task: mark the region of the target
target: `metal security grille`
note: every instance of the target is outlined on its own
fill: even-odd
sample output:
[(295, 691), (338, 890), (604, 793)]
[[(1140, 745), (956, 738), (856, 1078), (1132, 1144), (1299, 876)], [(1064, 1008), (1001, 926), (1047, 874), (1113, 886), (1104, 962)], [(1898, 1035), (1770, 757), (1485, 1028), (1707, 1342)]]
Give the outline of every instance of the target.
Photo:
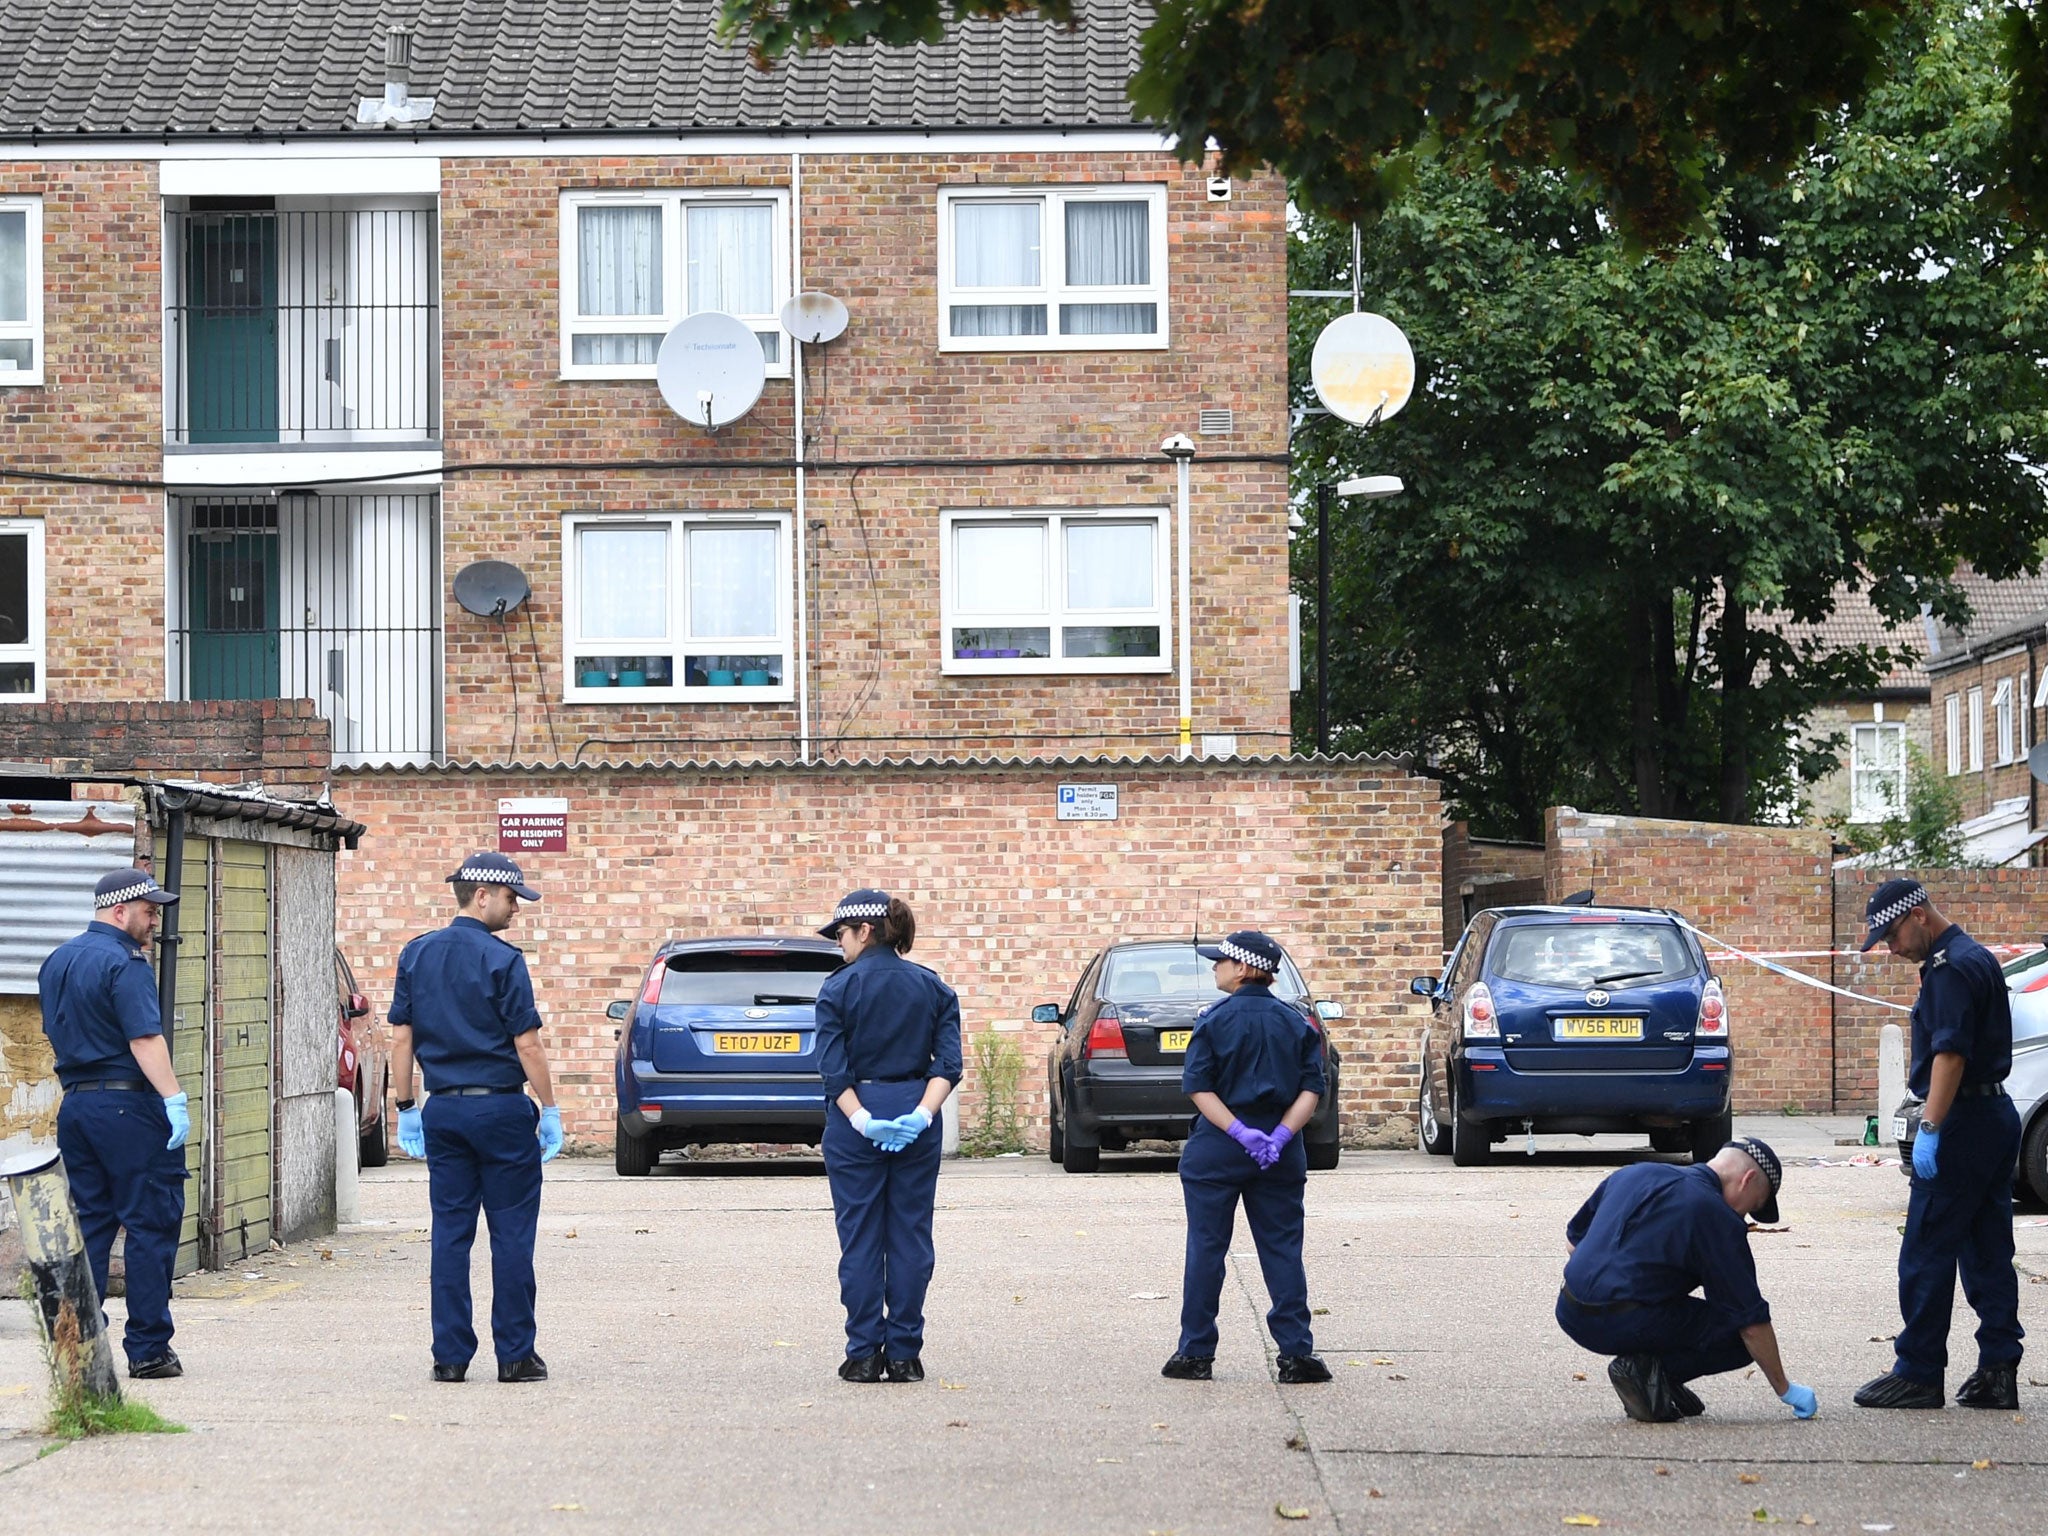
[(299, 210), (240, 205), (174, 211), (169, 215), (166, 330), (173, 366), (166, 393), (168, 438), (179, 444), (331, 443), (428, 440), (438, 436), (438, 299), (436, 215), (432, 207)]
[(441, 660), (438, 497), (416, 494), (325, 496), (287, 493), (281, 496), (192, 496), (173, 499), (171, 522), (172, 660), (174, 684), (186, 700), (311, 697), (331, 723), (336, 765), (431, 763), (441, 753)]

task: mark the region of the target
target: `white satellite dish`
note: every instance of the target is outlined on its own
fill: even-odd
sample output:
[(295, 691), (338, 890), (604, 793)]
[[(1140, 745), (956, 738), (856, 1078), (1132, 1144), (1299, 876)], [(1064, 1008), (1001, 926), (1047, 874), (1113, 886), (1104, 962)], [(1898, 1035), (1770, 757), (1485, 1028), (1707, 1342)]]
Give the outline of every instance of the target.
[(760, 398), (765, 380), (765, 359), (758, 337), (746, 324), (726, 313), (707, 311), (690, 316), (668, 331), (657, 354), (656, 378), (664, 399), (679, 416), (693, 425), (710, 431), (743, 417)]
[(783, 329), (795, 339), (807, 345), (829, 343), (844, 333), (849, 320), (848, 307), (834, 295), (814, 290), (797, 294), (781, 306), (779, 317)]
[(1415, 360), (1409, 342), (1398, 326), (1383, 316), (1368, 311), (1342, 315), (1328, 325), (1317, 338), (1311, 361), (1312, 384), (1325, 407), (1341, 420), (1362, 425), (1393, 418), (1408, 402), (1415, 384)]

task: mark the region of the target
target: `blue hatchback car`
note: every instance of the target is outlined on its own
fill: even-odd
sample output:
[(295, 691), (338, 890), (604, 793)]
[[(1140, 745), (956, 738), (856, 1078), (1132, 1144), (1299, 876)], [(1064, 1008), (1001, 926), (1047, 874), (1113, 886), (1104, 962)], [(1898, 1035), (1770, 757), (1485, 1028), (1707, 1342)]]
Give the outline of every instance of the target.
[(1466, 1167), (1488, 1162), (1496, 1144), (1516, 1133), (1646, 1133), (1654, 1150), (1709, 1159), (1730, 1136), (1731, 1047), (1726, 999), (1696, 938), (1669, 910), (1584, 905), (1508, 907), (1479, 912), (1471, 919), (1441, 977), (1417, 977), (1410, 989), (1433, 1005), (1421, 1046), (1418, 1117), (1422, 1147)]
[(808, 936), (675, 940), (661, 946), (650, 965), (637, 1001), (614, 1001), (606, 1013), (621, 1024), (615, 1067), (617, 1106), (614, 1167), (619, 1175), (646, 1176), (666, 1149), (714, 1143), (820, 1143), (825, 1121), (824, 1093), (817, 1054), (815, 999), (824, 980), (845, 962), (837, 943)]

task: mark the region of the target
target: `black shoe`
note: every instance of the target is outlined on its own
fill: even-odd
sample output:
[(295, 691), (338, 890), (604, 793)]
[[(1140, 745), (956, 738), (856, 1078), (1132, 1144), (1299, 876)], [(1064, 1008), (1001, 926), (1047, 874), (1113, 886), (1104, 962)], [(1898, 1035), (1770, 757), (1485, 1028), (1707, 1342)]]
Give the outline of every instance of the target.
[(1200, 1381), (1212, 1380), (1213, 1357), (1191, 1356), (1176, 1352), (1162, 1367), (1161, 1376), (1173, 1379)]
[(435, 1382), (446, 1383), (462, 1383), (466, 1377), (467, 1364), (447, 1364), (436, 1361), (432, 1367), (432, 1378)]
[(1853, 1400), (1858, 1407), (1889, 1409), (1941, 1409), (1945, 1406), (1940, 1384), (1920, 1382), (1893, 1372), (1874, 1379), (1856, 1391)]
[(1667, 1379), (1668, 1390), (1673, 1402), (1683, 1417), (1693, 1417), (1701, 1415), (1705, 1412), (1705, 1404), (1686, 1384), (1671, 1381)]
[(498, 1380), (502, 1383), (522, 1383), (547, 1381), (548, 1372), (545, 1362), (537, 1353), (524, 1359), (507, 1364), (501, 1363), (498, 1369)]
[(1955, 1395), (1955, 1401), (1963, 1407), (2016, 1411), (2019, 1407), (2015, 1366), (1981, 1366), (1966, 1379)]
[(916, 1383), (924, 1381), (924, 1371), (919, 1356), (912, 1356), (904, 1358), (889, 1358), (884, 1361), (884, 1380), (894, 1383)]
[(129, 1379), (168, 1379), (182, 1376), (182, 1363), (173, 1350), (167, 1349), (163, 1354), (144, 1361), (130, 1363), (128, 1373)]
[(863, 1357), (849, 1357), (840, 1364), (838, 1374), (843, 1381), (860, 1384), (873, 1384), (884, 1380), (885, 1361), (882, 1353), (878, 1351), (871, 1355)]
[(1326, 1363), (1313, 1354), (1299, 1356), (1281, 1355), (1277, 1361), (1277, 1380), (1283, 1384), (1296, 1384), (1326, 1382), (1332, 1380), (1332, 1374)]
[(1659, 1359), (1646, 1353), (1615, 1357), (1608, 1369), (1609, 1378), (1628, 1416), (1640, 1422), (1675, 1422), (1683, 1416), (1673, 1398)]

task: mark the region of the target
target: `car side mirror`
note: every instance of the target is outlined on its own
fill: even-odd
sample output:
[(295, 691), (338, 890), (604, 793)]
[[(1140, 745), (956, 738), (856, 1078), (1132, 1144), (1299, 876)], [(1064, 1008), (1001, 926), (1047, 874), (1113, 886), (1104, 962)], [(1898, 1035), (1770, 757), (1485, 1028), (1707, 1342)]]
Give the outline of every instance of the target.
[(1428, 976), (1418, 976), (1411, 980), (1410, 991), (1415, 995), (1433, 1000), (1437, 994), (1437, 984), (1436, 979)]
[(366, 1015), (371, 1011), (368, 1001), (364, 995), (359, 993), (350, 993), (346, 1009), (346, 1016), (350, 1018), (358, 1018)]
[(1315, 1010), (1318, 1017), (1326, 1021), (1342, 1019), (1344, 1015), (1344, 1009), (1341, 1003), (1325, 1000), (1320, 1000), (1315, 1003)]
[(1031, 1021), (1036, 1024), (1049, 1024), (1058, 1023), (1061, 1017), (1060, 1006), (1055, 1003), (1035, 1005), (1031, 1013)]
[(615, 1000), (609, 1003), (605, 1011), (608, 1018), (617, 1021), (625, 1021), (629, 1015), (632, 1004), (627, 1000)]

